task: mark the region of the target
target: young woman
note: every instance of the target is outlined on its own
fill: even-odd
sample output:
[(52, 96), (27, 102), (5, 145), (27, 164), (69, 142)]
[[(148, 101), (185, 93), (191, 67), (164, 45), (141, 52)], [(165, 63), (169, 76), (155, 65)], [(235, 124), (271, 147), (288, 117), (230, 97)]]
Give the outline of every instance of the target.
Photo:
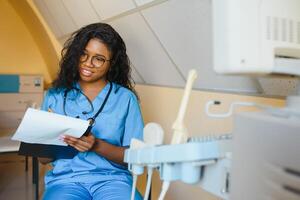
[[(110, 25), (102, 23), (96, 23), (84, 27), (72, 34), (71, 38), (65, 43), (60, 64), (60, 71), (57, 78), (53, 83), (53, 87), (47, 93), (42, 106), (42, 110), (50, 110), (56, 113), (91, 121), (91, 129), (84, 136), (77, 138), (65, 135), (60, 139), (80, 152), (73, 158), (52, 160), (46, 159), (39, 159), (43, 163), (52, 162), (53, 169), (48, 172), (45, 177), (45, 190), (43, 199), (48, 200), (53, 199), (58, 200), (62, 199), (71, 200), (119, 200), (130, 199), (132, 182), (132, 178), (123, 161), (125, 149), (129, 146), (131, 138), (142, 139), (143, 127), (143, 122), (136, 94), (133, 87), (130, 75), (130, 66), (125, 45), (121, 37)], [(135, 199), (141, 199), (141, 196), (137, 193)]]

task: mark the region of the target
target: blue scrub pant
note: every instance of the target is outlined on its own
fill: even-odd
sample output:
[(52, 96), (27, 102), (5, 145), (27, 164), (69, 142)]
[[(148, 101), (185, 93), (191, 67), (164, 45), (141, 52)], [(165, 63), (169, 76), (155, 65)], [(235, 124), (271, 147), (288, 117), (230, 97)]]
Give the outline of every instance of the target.
[[(132, 186), (128, 182), (122, 181), (114, 180), (112, 181), (108, 181), (93, 183), (54, 183), (47, 186), (43, 196), (43, 200), (130, 200)], [(136, 190), (135, 195), (135, 200), (142, 200), (141, 195)]]

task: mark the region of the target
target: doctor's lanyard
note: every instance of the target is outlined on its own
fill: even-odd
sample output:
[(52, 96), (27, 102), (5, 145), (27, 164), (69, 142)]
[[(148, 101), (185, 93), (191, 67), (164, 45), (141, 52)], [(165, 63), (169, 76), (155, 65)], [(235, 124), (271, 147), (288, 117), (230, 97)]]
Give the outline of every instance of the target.
[[(94, 123), (95, 123), (95, 120), (97, 117), (102, 111), (110, 95), (112, 88), (112, 84), (113, 83), (109, 82), (110, 85), (108, 93), (107, 93), (103, 102), (96, 114), (93, 117), (89, 118), (88, 117), (89, 125), (87, 129), (84, 134), (85, 135), (86, 135), (90, 132), (92, 128)], [(64, 94), (63, 111), (66, 116), (67, 116), (66, 110), (65, 109), (66, 103), (66, 99), (67, 95), (70, 90), (66, 90), (64, 93)], [(87, 99), (93, 108), (92, 102), (88, 99), (88, 97), (86, 95), (81, 92)], [(85, 113), (87, 112), (82, 112)], [(77, 89), (76, 87), (75, 89)]]

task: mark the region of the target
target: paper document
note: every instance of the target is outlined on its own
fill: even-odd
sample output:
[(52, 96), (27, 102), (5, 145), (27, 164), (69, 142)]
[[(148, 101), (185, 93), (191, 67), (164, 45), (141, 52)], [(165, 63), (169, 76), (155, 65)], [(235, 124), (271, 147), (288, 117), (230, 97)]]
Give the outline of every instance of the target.
[(49, 144), (67, 146), (63, 141), (59, 140), (60, 135), (68, 135), (73, 136), (77, 138), (81, 137), (87, 129), (90, 123), (86, 120), (79, 119), (66, 116), (49, 112), (28, 108), (16, 132), (12, 138), (12, 140), (16, 140), (28, 143)]

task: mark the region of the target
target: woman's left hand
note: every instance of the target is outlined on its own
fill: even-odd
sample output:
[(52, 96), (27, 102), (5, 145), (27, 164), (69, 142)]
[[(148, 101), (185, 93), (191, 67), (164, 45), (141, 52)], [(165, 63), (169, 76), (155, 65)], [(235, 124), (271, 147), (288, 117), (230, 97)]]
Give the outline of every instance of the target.
[(76, 138), (68, 135), (64, 135), (63, 137), (63, 141), (67, 144), (73, 147), (79, 151), (81, 152), (85, 152), (91, 150), (93, 147), (95, 143), (95, 137), (91, 133), (86, 136), (83, 136), (79, 138)]

